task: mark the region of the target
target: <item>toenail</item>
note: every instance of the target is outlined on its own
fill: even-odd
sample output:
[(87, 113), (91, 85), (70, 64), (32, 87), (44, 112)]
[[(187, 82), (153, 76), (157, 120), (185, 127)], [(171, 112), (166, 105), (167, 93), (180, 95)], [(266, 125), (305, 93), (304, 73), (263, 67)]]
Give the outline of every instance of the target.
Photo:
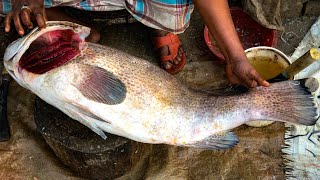
[(177, 60), (174, 60), (174, 64), (176, 65), (179, 64), (179, 60), (175, 59)]
[(170, 69), (172, 67), (172, 63), (169, 62), (165, 62), (164, 65), (165, 69)]

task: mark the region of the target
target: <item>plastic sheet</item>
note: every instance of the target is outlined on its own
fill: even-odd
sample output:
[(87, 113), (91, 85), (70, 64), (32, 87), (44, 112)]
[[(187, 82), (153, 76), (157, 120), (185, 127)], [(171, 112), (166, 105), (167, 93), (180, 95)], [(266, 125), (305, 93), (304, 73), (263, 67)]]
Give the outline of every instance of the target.
[[(299, 125), (286, 124), (287, 130), (285, 134), (285, 145), (282, 151), (284, 154), (283, 156), (285, 161), (286, 169), (286, 178), (303, 179), (317, 179), (320, 175), (320, 159), (318, 158), (320, 154), (320, 141), (319, 137), (320, 133), (320, 121), (318, 120), (317, 124), (310, 127)], [(293, 62), (305, 53), (312, 47), (320, 47), (320, 16), (317, 21), (314, 23), (292, 55), (290, 59)], [(320, 61), (318, 60), (301, 72), (295, 76), (295, 79), (299, 79), (309, 77), (314, 77), (320, 80)], [(314, 95), (316, 98), (319, 94), (319, 88)], [(320, 107), (318, 102), (318, 107)]]

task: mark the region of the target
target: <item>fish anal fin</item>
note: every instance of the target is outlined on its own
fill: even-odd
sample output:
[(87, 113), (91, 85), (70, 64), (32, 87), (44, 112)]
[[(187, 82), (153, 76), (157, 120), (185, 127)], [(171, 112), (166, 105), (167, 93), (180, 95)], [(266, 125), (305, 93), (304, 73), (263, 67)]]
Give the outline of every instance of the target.
[(73, 117), (74, 118), (84, 125), (91, 129), (93, 131), (104, 139), (107, 139), (107, 137), (103, 131), (92, 121), (89, 119), (91, 118), (79, 112), (75, 111), (71, 109), (68, 110), (68, 111)]
[(86, 116), (91, 118), (102, 122), (105, 123), (111, 124), (111, 122), (101, 118), (93, 113), (92, 111), (84, 106), (81, 105), (75, 102), (74, 102), (72, 103), (71, 103), (73, 108), (76, 109), (78, 109), (80, 113), (84, 114)]
[(85, 97), (91, 100), (102, 103), (110, 105), (120, 104), (124, 100), (126, 96), (126, 89), (125, 84), (112, 73), (100, 67), (96, 66), (82, 64), (78, 64), (77, 66), (83, 74), (81, 80), (73, 84)]
[(234, 146), (239, 142), (237, 137), (235, 133), (231, 132), (225, 132), (213, 135), (212, 135), (206, 138), (201, 141), (196, 141), (198, 142), (184, 144), (183, 146), (192, 147), (203, 149), (212, 150), (222, 150), (230, 148)]

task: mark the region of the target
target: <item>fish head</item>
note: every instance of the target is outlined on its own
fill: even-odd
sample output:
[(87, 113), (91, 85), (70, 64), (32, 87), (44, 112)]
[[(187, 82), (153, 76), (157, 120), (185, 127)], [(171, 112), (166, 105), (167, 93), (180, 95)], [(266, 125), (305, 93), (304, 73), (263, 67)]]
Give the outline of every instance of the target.
[(46, 24), (46, 28), (42, 29), (36, 27), (29, 33), (23, 37), (13, 42), (6, 48), (4, 56), (4, 66), (11, 76), (21, 85), (25, 87), (29, 81), (50, 71), (64, 64), (80, 54), (87, 46), (84, 40), (90, 33), (90, 28), (75, 23), (64, 21), (48, 21)]

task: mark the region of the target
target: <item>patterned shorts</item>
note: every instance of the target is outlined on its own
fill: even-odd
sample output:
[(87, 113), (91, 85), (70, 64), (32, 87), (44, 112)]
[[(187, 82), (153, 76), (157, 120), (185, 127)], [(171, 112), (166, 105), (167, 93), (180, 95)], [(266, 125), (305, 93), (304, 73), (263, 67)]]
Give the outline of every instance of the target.
[[(116, 10), (127, 9), (131, 14), (135, 18), (142, 23), (150, 27), (167, 31), (175, 33), (182, 33), (189, 26), (190, 20), (190, 16), (193, 11), (194, 6), (193, 5), (192, 0), (45, 0), (45, 8), (67, 6), (76, 8), (88, 11), (112, 11)], [(0, 14), (6, 14), (10, 12), (12, 7), (14, 0), (2, 0), (0, 3)]]

